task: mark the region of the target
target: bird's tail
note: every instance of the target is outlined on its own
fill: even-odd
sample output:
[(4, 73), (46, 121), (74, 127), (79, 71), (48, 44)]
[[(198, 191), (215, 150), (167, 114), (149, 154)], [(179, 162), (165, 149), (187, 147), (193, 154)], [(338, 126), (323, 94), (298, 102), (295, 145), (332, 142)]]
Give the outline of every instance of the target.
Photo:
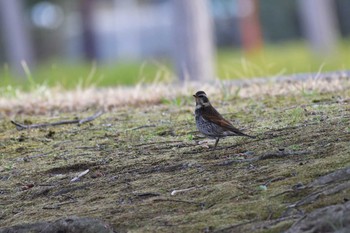
[(236, 128), (231, 125), (231, 127), (229, 129), (230, 132), (233, 133), (234, 136), (244, 136), (252, 138), (256, 138), (256, 136), (252, 136), (244, 133), (240, 131), (240, 130)]
[(235, 131), (237, 132), (234, 132), (230, 135), (233, 136), (243, 136), (248, 137), (253, 139), (258, 137), (250, 135), (244, 133), (240, 131)]

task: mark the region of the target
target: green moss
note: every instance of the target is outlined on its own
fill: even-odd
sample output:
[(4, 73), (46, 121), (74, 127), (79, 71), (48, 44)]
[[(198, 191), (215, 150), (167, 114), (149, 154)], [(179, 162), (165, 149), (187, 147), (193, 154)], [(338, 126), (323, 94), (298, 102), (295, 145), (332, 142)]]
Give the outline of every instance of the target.
[[(279, 218), (288, 210), (290, 205), (309, 195), (313, 190), (290, 191), (298, 183), (305, 185), (320, 176), (349, 165), (349, 109), (340, 102), (334, 102), (332, 96), (336, 93), (319, 93), (315, 96), (304, 96), (301, 92), (286, 96), (260, 96), (255, 100), (241, 98), (232, 105), (233, 96), (227, 96), (217, 103), (229, 119), (233, 119), (237, 127), (258, 136), (258, 139), (239, 138), (233, 137), (220, 140), (219, 146), (215, 151), (198, 144), (201, 139), (196, 131), (193, 116), (193, 103), (186, 101), (171, 103), (165, 102), (156, 106), (124, 107), (107, 113), (89, 124), (60, 126), (44, 129), (17, 131), (7, 118), (0, 120), (0, 192), (0, 197), (2, 225), (7, 226), (26, 222), (48, 220), (67, 215), (87, 216), (100, 218), (110, 223), (117, 229), (138, 232), (152, 231), (161, 232), (196, 232), (229, 228), (237, 224), (245, 223), (239, 229), (248, 232), (280, 232), (288, 228), (294, 221), (289, 219), (263, 227), (259, 225)], [(16, 121), (38, 123), (88, 116), (92, 112), (72, 113), (33, 116), (22, 115), (15, 117)], [(348, 195), (348, 191), (318, 198), (314, 203), (299, 207), (307, 212), (320, 207), (341, 202)], [(78, 182), (72, 183), (71, 179), (87, 168), (91, 171)], [(260, 156), (275, 153), (286, 153), (281, 157), (273, 157), (263, 160), (253, 160)], [(349, 93), (344, 91), (335, 94), (349, 99)], [(172, 195), (173, 190), (185, 190)], [(320, 104), (315, 99), (324, 101)]]

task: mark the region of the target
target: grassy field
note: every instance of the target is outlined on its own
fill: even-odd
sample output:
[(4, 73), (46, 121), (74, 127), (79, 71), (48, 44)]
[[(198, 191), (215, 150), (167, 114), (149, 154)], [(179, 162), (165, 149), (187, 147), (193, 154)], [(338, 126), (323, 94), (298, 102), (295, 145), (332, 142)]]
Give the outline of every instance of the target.
[[(28, 90), (34, 89), (40, 86), (61, 86), (67, 89), (82, 88), (93, 86), (104, 86), (131, 85), (144, 82), (148, 83), (153, 82), (168, 82), (172, 80), (174, 76), (170, 61), (160, 61), (153, 60), (137, 63), (118, 63), (111, 65), (91, 63), (65, 63), (61, 61), (53, 61), (40, 64), (36, 70), (27, 72), (27, 77), (23, 80), (12, 77), (7, 66), (3, 65), (0, 69), (0, 76), (1, 78), (0, 87), (3, 93), (9, 92), (11, 88), (18, 88)], [(271, 46), (267, 46), (261, 53), (253, 55), (243, 55), (241, 50), (229, 48), (219, 50), (216, 58), (217, 76), (221, 79), (235, 79), (255, 77), (266, 77), (298, 73), (341, 70), (350, 69), (350, 47), (348, 42), (342, 42), (339, 46), (338, 53), (333, 56), (328, 58), (312, 55), (303, 42), (297, 43), (289, 43)]]
[[(194, 104), (190, 91), (171, 98), (158, 95), (158, 101), (144, 102), (147, 95), (154, 90), (146, 89), (136, 102), (125, 106), (110, 107), (106, 113), (93, 121), (79, 126), (74, 124), (38, 129), (18, 131), (7, 116), (0, 117), (0, 214), (1, 226), (9, 226), (31, 222), (52, 220), (71, 215), (99, 218), (111, 224), (117, 232), (254, 232), (275, 233), (285, 231), (296, 221), (312, 211), (326, 206), (345, 203), (349, 199), (350, 189), (347, 178), (315, 186), (324, 175), (350, 166), (349, 148), (350, 132), (350, 82), (348, 77), (328, 80), (315, 79), (303, 82), (265, 83), (247, 85), (237, 90), (237, 86), (226, 86), (226, 95), (217, 87), (202, 87), (207, 91), (213, 103), (224, 116), (245, 132), (257, 136), (257, 139), (239, 138), (227, 138), (221, 140), (217, 149), (208, 148), (213, 142), (206, 144), (196, 130), (193, 116)], [(21, 109), (11, 118), (25, 124), (60, 121), (90, 116), (101, 107), (109, 107), (108, 103), (102, 101), (83, 106), (79, 110), (65, 109), (37, 101)], [(322, 222), (336, 230), (346, 226), (347, 222), (339, 225), (328, 220)], [(87, 169), (88, 173), (75, 182), (71, 179)], [(45, 105), (44, 111), (34, 115), (29, 106), (35, 110)], [(14, 104), (10, 111), (18, 111)], [(92, 98), (97, 98), (95, 94), (87, 93)]]
[(313, 55), (303, 42), (298, 43), (291, 43), (267, 46), (261, 53), (249, 56), (242, 56), (241, 51), (227, 50), (220, 50), (218, 54), (217, 65), (217, 70), (218, 76), (222, 79), (231, 79), (257, 77), (269, 77), (283, 75), (288, 75), (298, 73), (313, 73), (330, 71), (350, 69), (350, 44), (346, 42), (339, 44), (339, 48), (337, 53), (330, 57), (326, 57), (321, 55)]
[[(349, 173), (342, 170), (350, 167), (349, 148), (350, 132), (350, 78), (343, 75), (331, 78), (321, 78), (317, 76), (307, 80), (272, 81), (252, 82), (241, 85), (225, 82), (187, 84), (183, 86), (170, 84), (173, 76), (169, 62), (150, 61), (138, 64), (119, 63), (114, 66), (95, 64), (65, 64), (61, 62), (49, 62), (32, 71), (27, 70), (26, 82), (17, 81), (10, 75), (6, 64), (0, 71), (0, 226), (4, 227), (40, 221), (51, 221), (72, 215), (102, 219), (110, 224), (119, 232), (248, 232), (275, 233), (285, 231), (298, 220), (323, 207), (348, 204), (350, 192)], [(303, 72), (331, 71), (350, 68), (350, 50), (346, 43), (341, 45), (337, 57), (316, 59), (300, 44), (292, 44), (270, 47), (255, 56), (242, 56), (240, 51), (228, 49), (219, 51), (217, 59), (217, 71), (220, 79), (231, 79), (265, 76), (272, 77)], [(194, 102), (192, 95), (199, 89), (205, 90), (218, 110), (237, 127), (249, 134), (256, 135), (257, 139), (239, 138), (227, 138), (220, 141), (218, 148), (214, 150), (196, 130), (193, 114)], [(17, 130), (10, 120), (26, 124), (63, 121), (87, 117), (102, 109), (105, 113), (93, 121), (81, 125), (71, 124), (37, 129)], [(327, 218), (312, 226), (314, 230), (326, 223), (332, 230), (340, 230), (350, 226), (350, 222), (344, 218), (342, 223), (334, 222)], [(88, 169), (88, 173), (75, 182), (71, 179)], [(326, 176), (333, 172), (338, 172), (333, 180)], [(345, 173), (345, 178), (339, 175)]]

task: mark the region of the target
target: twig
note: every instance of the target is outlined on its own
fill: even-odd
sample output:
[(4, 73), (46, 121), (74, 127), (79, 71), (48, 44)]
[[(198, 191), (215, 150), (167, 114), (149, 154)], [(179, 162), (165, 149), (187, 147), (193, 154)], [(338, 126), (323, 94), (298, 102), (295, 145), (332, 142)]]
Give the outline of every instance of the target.
[(89, 169), (88, 169), (84, 171), (79, 174), (77, 175), (79, 176), (77, 176), (70, 180), (72, 181), (69, 182), (75, 182), (79, 180), (82, 176), (86, 175), (89, 171)]
[(195, 188), (197, 187), (193, 187), (189, 188), (176, 190), (173, 190), (171, 193), (172, 196), (177, 194), (178, 193), (185, 192), (193, 190), (197, 189)]
[(282, 192), (276, 194), (272, 196), (270, 196), (270, 198), (274, 198), (285, 194), (287, 193), (291, 193), (296, 191), (292, 189), (287, 189), (289, 190), (286, 190)]
[(283, 177), (276, 177), (271, 179), (264, 183), (265, 186), (269, 185), (270, 183), (282, 180), (286, 179), (288, 177), (281, 176)]
[(188, 201), (176, 199), (162, 199), (159, 198), (151, 200), (154, 202), (176, 202), (190, 204), (200, 205), (203, 203), (192, 202), (194, 201)]
[(69, 120), (56, 122), (50, 123), (44, 123), (27, 125), (18, 123), (12, 120), (11, 119), (11, 123), (15, 125), (17, 130), (31, 129), (38, 128), (42, 128), (52, 126), (62, 125), (67, 124), (76, 124), (80, 125), (84, 123), (89, 122), (97, 118), (103, 114), (104, 112), (102, 111), (100, 111), (98, 112), (92, 116), (83, 119)]
[(152, 125), (145, 125), (137, 127), (132, 128), (129, 130), (136, 130), (144, 128), (156, 127), (156, 125), (154, 124), (150, 124)]
[(144, 198), (149, 198), (159, 196), (162, 194), (158, 193), (150, 192), (147, 192), (143, 193), (133, 193), (134, 195), (138, 197), (142, 198), (146, 199)]
[(84, 123), (92, 121), (100, 116), (105, 112), (103, 111), (99, 111), (92, 116), (79, 120), (78, 125), (80, 125)]

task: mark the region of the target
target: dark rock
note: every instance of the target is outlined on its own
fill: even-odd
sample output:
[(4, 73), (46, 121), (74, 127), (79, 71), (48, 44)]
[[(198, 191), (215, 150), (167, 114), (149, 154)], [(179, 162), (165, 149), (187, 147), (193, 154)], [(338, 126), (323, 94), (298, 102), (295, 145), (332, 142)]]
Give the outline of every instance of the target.
[(350, 226), (350, 202), (346, 202), (345, 204), (334, 205), (325, 207), (323, 208), (317, 209), (303, 217), (295, 223), (294, 223), (290, 229), (284, 233), (321, 233), (325, 232), (329, 233), (333, 232), (342, 233), (349, 232)]

